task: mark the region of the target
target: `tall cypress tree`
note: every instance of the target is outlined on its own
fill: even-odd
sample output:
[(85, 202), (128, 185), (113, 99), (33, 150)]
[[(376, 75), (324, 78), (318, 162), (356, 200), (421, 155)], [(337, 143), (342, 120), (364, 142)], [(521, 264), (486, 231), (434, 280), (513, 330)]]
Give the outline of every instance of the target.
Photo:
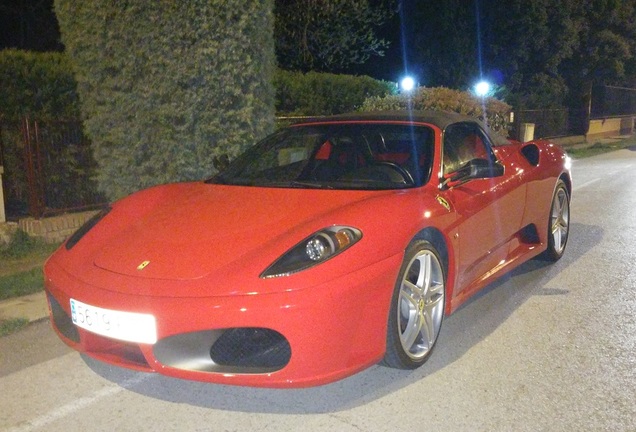
[(55, 9), (60, 25), (63, 43), (74, 64), (86, 132), (92, 139), (99, 168), (97, 179), (101, 189), (113, 200), (139, 189), (161, 183), (202, 178), (215, 170), (214, 159), (223, 155), (233, 157), (248, 145), (272, 130), (274, 115), (274, 96), (272, 81), (275, 61), (273, 35), (273, 1), (207, 0), (137, 2), (122, 0), (95, 0), (88, 2), (69, 0), (55, 0)]

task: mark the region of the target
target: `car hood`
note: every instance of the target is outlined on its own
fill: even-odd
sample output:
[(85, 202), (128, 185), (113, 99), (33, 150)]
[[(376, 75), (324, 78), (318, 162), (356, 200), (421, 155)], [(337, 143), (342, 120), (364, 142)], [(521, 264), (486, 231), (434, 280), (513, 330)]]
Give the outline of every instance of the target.
[[(376, 192), (362, 191), (336, 191), (228, 186), (191, 183), (164, 186), (152, 192), (153, 198), (148, 200), (143, 193), (115, 206), (107, 218), (118, 224), (93, 253), (93, 264), (98, 268), (119, 274), (143, 278), (177, 280), (189, 280), (202, 278), (214, 271), (236, 271), (245, 270), (244, 266), (231, 265), (241, 260), (256, 261), (263, 259), (259, 272), (295, 244), (316, 230), (324, 227), (321, 223), (325, 215), (331, 214), (336, 210), (366, 199)], [(331, 224), (348, 223), (342, 219), (327, 218)], [(135, 208), (142, 209), (152, 207), (138, 214), (129, 210)], [(102, 229), (108, 229), (108, 221), (104, 220)]]

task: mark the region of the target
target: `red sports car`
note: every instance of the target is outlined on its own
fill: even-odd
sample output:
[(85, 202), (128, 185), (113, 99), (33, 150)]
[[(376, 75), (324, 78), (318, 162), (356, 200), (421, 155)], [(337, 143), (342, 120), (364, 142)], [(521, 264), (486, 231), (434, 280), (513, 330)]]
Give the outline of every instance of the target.
[(538, 255), (554, 261), (563, 255), (569, 233), (569, 204), (572, 187), (568, 158), (559, 147), (544, 141), (521, 143), (499, 138), (474, 119), (450, 113), (414, 112), (357, 114), (331, 117), (286, 127), (253, 146), (220, 173), (205, 181), (165, 185), (138, 192), (109, 206), (68, 239), (45, 264), (45, 280), (53, 326), (63, 341), (77, 350), (110, 364), (182, 378), (226, 384), (296, 388), (335, 381), (379, 362), (398, 368), (417, 368), (428, 359), (437, 340), (444, 316), (453, 312), (474, 293), (514, 267)]

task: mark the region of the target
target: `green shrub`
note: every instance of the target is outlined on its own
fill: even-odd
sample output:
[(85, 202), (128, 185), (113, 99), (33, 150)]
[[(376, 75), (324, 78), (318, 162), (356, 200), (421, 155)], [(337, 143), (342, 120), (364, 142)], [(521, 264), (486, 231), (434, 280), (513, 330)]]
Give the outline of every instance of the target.
[(365, 100), (360, 111), (399, 110), (411, 109), (416, 110), (430, 110), (454, 112), (488, 121), (487, 122), (491, 129), (503, 135), (507, 135), (509, 124), (509, 115), (511, 108), (508, 104), (493, 98), (487, 98), (483, 100), (467, 92), (449, 89), (444, 87), (430, 88), (421, 87), (411, 94), (390, 95), (383, 97), (371, 97)]
[(76, 118), (79, 114), (79, 103), (76, 88), (76, 83), (72, 73), (71, 65), (66, 55), (62, 53), (49, 53), (29, 52), (12, 49), (0, 51), (0, 118), (13, 121), (17, 120), (26, 115), (42, 119), (47, 118)]
[(306, 73), (286, 71), (278, 69), (275, 75), (274, 84), (276, 91), (276, 110), (278, 115), (315, 116), (337, 114), (353, 111), (361, 107), (367, 97), (380, 97), (390, 94), (395, 91), (396, 87), (395, 83), (376, 80), (367, 76), (358, 76), (311, 72)]

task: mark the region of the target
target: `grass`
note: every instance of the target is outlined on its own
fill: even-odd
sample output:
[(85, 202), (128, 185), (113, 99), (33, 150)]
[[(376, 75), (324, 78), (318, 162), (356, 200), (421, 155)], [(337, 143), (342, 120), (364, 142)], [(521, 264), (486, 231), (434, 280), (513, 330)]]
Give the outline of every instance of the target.
[(21, 230), (16, 230), (8, 246), (0, 251), (0, 300), (21, 296), (41, 291), (43, 287), (42, 267), (46, 259), (55, 249), (58, 245), (48, 244), (41, 240), (29, 236)]
[(30, 237), (21, 230), (17, 230), (6, 248), (0, 250), (0, 277), (23, 272), (37, 267), (41, 268), (47, 257), (60, 245), (56, 244), (48, 244), (41, 240)]
[(576, 159), (591, 157), (613, 151), (629, 148), (634, 148), (636, 151), (636, 137), (633, 137), (613, 142), (602, 142), (598, 141), (591, 146), (578, 148), (574, 147), (565, 147), (566, 150), (569, 156)]
[(30, 236), (21, 229), (17, 229), (13, 235), (9, 243), (6, 248), (0, 249), (0, 259), (7, 260), (27, 258), (34, 255), (49, 254), (59, 246), (59, 244), (50, 244), (45, 242), (41, 239)]
[(0, 320), (0, 337), (13, 333), (19, 330), (28, 325), (29, 321), (23, 318), (11, 318), (13, 319)]
[(3, 300), (26, 295), (41, 291), (44, 287), (43, 283), (42, 268), (40, 265), (29, 270), (0, 277), (0, 300)]
[[(8, 246), (0, 250), (0, 300), (4, 300), (38, 292), (43, 290), (43, 284), (42, 267), (46, 259), (59, 245), (46, 243), (41, 240), (32, 238), (19, 229), (13, 236)], [(4, 336), (15, 332), (28, 325), (29, 321), (24, 318), (12, 318), (8, 319), (0, 319), (0, 336)]]

